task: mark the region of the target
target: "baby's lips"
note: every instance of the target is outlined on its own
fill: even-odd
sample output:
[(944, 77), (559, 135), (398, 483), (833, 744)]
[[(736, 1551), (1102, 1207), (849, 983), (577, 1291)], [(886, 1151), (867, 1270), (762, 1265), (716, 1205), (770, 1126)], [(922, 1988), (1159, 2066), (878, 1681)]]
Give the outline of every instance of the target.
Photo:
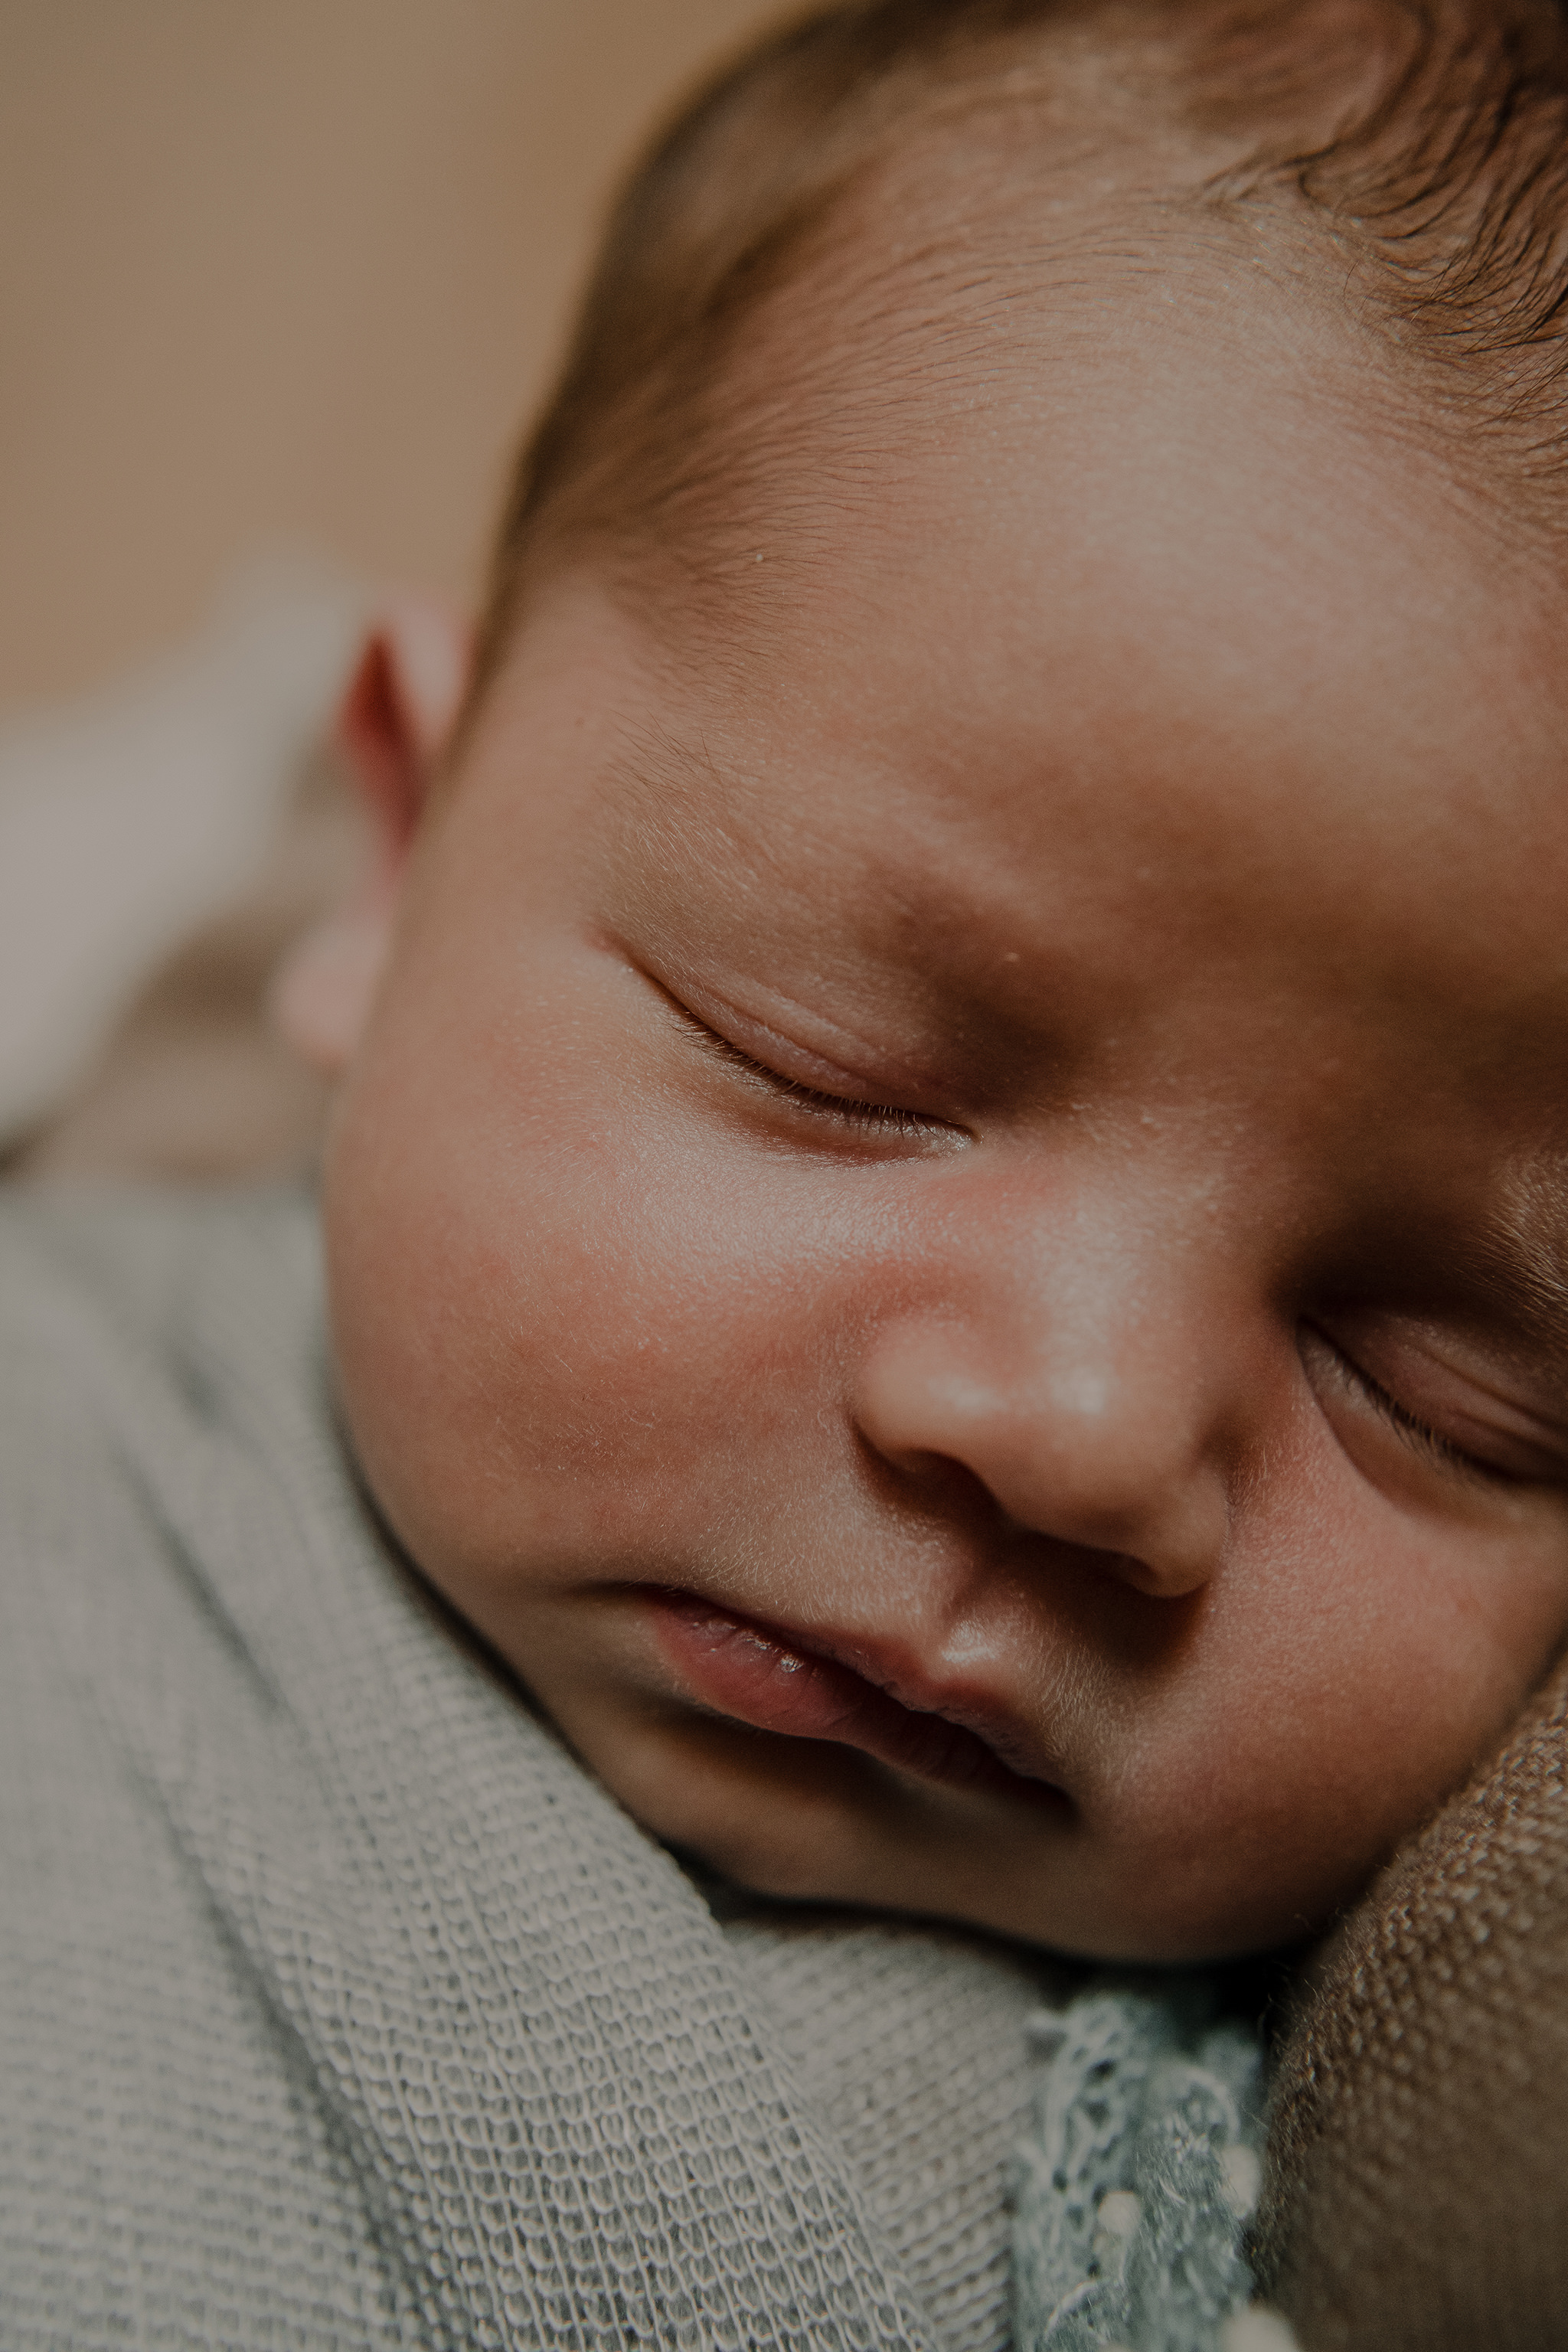
[(946, 1786), (1063, 1803), (1063, 1793), (1047, 1780), (1014, 1771), (980, 1733), (940, 1712), (910, 1707), (862, 1674), (775, 1631), (683, 1591), (653, 1591), (647, 1598), (660, 1645), (692, 1696), (704, 1706), (767, 1732), (853, 1747), (900, 1770)]

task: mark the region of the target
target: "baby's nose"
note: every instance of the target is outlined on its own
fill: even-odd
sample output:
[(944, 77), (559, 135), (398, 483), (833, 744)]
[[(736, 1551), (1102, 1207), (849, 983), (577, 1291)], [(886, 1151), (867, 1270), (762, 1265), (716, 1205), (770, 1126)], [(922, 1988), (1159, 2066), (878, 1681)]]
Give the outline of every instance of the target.
[(1137, 1364), (1117, 1363), (1094, 1349), (1058, 1343), (1003, 1362), (979, 1332), (916, 1323), (882, 1333), (863, 1370), (857, 1420), (866, 1439), (889, 1463), (916, 1478), (940, 1462), (959, 1464), (982, 1484), (1010, 1521), (1056, 1540), (1103, 1552), (1115, 1573), (1151, 1596), (1178, 1598), (1206, 1582), (1219, 1561), (1229, 1517), (1225, 1480), (1210, 1444), (1214, 1425), (1194, 1381), (1152, 1349)]

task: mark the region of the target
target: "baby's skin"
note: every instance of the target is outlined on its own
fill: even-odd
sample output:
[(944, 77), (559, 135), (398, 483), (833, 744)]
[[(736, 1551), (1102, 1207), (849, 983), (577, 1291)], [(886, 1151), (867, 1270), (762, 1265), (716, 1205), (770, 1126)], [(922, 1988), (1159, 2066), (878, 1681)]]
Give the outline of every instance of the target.
[(352, 914), (302, 951), (281, 992), (294, 1031), (344, 1074), (323, 1186), (332, 1328), (346, 1420), (373, 1494), (414, 1559), (519, 1675), (584, 1760), (652, 1832), (757, 1889), (939, 1915), (1083, 1954), (1176, 1960), (1265, 1948), (1321, 1924), (1497, 1739), (1568, 1633), (1568, 757), (1559, 595), (1436, 448), (1331, 299), (1197, 254), (1148, 273), (1105, 259), (1008, 318), (1013, 369), (915, 364), (849, 467), (814, 454), (807, 415), (714, 594), (638, 598), (570, 565), (533, 597), (452, 757), (466, 660), (458, 631), (412, 604), (392, 613), (358, 672), (346, 728), (384, 832), (384, 866)]

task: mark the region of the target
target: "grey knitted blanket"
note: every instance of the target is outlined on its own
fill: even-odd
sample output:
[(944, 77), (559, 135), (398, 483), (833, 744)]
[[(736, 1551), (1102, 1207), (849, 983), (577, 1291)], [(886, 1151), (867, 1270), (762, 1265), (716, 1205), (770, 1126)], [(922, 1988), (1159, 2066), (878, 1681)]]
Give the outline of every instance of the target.
[[(337, 1446), (325, 1386), (310, 1204), (282, 1198), (78, 1207), (11, 1202), (0, 1212), (0, 2338), (7, 2347), (937, 2347), (907, 2269), (757, 2000), (741, 1956), (690, 1880), (594, 1782), (380, 1538)], [(1018, 2336), (1026, 2345), (1203, 2344), (1241, 2294), (1233, 2155), (1247, 2098), (1233, 2050), (1177, 2061), (1170, 2020), (1122, 2002), (1114, 2064), (1073, 2074), (1097, 2026), (1080, 2008), (1042, 2057)], [(1161, 2180), (1198, 2212), (1172, 2237)], [(1169, 2299), (1178, 2272), (1204, 2305)]]

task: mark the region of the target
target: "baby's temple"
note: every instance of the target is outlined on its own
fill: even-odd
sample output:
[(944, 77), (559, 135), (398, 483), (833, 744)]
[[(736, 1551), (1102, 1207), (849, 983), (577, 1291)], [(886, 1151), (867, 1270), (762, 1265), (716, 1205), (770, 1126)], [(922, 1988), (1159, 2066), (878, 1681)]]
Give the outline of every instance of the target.
[[(199, 937), (175, 880), (182, 819), (149, 823), (145, 921), (122, 886), (30, 966), (15, 1097), (0, 1038), (0, 2342), (21, 2352), (1542, 2352), (1568, 2341), (1568, 23), (1557, 0), (849, 0), (772, 22), (686, 95), (620, 185), (554, 388), (528, 432), (472, 620), (436, 595), (311, 592), (334, 739)], [(181, 712), (238, 708), (233, 642), (85, 722), (0, 734), (0, 865), (78, 740), (173, 801)], [(174, 1098), (289, 1140), (190, 1173), (136, 1153)], [(204, 985), (247, 1035), (159, 1095), (172, 1013)]]

